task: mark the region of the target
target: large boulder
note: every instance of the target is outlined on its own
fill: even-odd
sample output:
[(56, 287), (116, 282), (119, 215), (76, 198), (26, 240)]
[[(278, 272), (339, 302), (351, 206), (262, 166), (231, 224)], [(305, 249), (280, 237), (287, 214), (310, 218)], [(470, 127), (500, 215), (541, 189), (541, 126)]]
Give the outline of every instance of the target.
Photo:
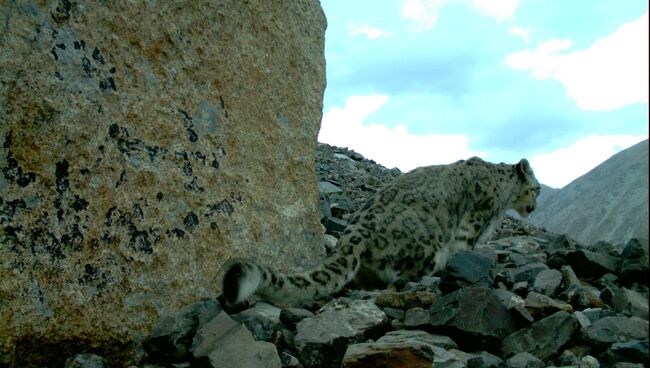
[(201, 298), (217, 296), (225, 263), (232, 257), (249, 256), (283, 269), (316, 263), (322, 238), (318, 216), (313, 154), (321, 115), (324, 86), (324, 15), (317, 0), (241, 1), (229, 0), (189, 2), (179, 7), (173, 2), (42, 1), (1, 3), (3, 25), (0, 34), (0, 288), (0, 366), (13, 362), (18, 366), (42, 365), (63, 366), (65, 357), (95, 348), (112, 362), (129, 362), (130, 356), (112, 354), (142, 339), (157, 319)]
[(506, 308), (493, 290), (485, 288), (464, 288), (447, 295), (435, 302), (430, 308), (430, 324), (434, 330), (453, 339), (459, 344), (461, 349), (468, 351), (488, 348), (492, 350), (496, 349), (498, 341), (516, 330), (516, 321), (515, 314)]

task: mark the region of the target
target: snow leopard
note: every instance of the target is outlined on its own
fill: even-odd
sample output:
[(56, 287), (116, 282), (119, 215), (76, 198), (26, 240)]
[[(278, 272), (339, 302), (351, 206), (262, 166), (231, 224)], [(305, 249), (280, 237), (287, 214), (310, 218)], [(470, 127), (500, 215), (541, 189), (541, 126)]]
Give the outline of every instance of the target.
[(524, 158), (516, 164), (493, 164), (476, 157), (450, 164), (420, 167), (402, 175), (374, 194), (352, 218), (339, 240), (335, 251), (326, 257), (320, 265), (308, 271), (292, 273), (282, 273), (254, 262), (238, 260), (232, 263), (223, 277), (222, 292), (227, 306), (238, 305), (253, 294), (272, 303), (284, 306), (299, 306), (330, 296), (349, 284), (362, 289), (381, 289), (402, 280), (409, 280), (436, 273), (444, 268), (449, 257), (460, 250), (472, 250), (476, 244), (487, 242), (492, 230), (499, 224), (506, 211), (512, 209), (525, 218), (535, 209), (540, 186), (528, 161)]

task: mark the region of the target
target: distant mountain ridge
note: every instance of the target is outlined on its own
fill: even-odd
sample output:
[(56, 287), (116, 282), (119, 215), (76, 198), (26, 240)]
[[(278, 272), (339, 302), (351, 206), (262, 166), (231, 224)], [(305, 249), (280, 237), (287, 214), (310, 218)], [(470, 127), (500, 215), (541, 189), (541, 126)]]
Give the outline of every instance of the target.
[(538, 209), (529, 217), (531, 223), (556, 233), (565, 233), (577, 240), (586, 244), (592, 244), (600, 240), (616, 243), (625, 242), (633, 237), (648, 238), (648, 139), (616, 154), (586, 174), (575, 180), (562, 189), (555, 189), (543, 186), (538, 202)]

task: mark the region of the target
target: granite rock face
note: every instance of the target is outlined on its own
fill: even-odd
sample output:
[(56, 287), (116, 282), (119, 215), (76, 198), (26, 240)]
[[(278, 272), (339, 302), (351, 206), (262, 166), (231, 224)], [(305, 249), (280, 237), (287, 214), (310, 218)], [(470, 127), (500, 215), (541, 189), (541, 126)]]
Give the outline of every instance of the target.
[[(251, 257), (284, 269), (316, 263), (322, 239), (317, 211), (318, 198), (314, 173), (314, 152), (325, 84), (323, 55), (325, 18), (317, 0), (246, 1), (203, 1), (177, 6), (172, 2), (39, 1), (0, 4), (3, 24), (0, 28), (0, 335), (0, 364), (38, 365), (50, 357), (67, 356), (99, 346), (125, 346), (142, 339), (156, 319), (196, 300), (217, 295), (224, 264), (232, 257)], [(98, 351), (114, 361), (129, 361), (129, 357), (110, 357), (117, 349)]]

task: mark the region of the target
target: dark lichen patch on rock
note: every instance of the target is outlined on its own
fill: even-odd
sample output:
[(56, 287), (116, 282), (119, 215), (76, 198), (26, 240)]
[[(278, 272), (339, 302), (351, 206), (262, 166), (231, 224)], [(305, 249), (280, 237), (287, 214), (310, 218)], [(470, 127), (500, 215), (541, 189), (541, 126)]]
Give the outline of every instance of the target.
[(221, 214), (225, 215), (230, 216), (235, 212), (235, 208), (240, 206), (243, 200), (242, 195), (240, 194), (231, 193), (229, 198), (226, 198), (218, 202), (209, 204), (206, 205), (207, 209), (204, 215), (206, 217), (210, 217), (216, 214)]
[(106, 215), (106, 219), (104, 223), (106, 227), (102, 240), (107, 244), (112, 244), (115, 240), (120, 238), (120, 234), (127, 233), (128, 239), (126, 243), (130, 249), (139, 253), (148, 254), (153, 254), (153, 248), (161, 239), (158, 229), (154, 227), (146, 228), (140, 224), (145, 221), (145, 216), (141, 207), (138, 203), (134, 203), (130, 210), (120, 209), (114, 206), (110, 208)]
[(137, 138), (130, 138), (130, 136), (128, 128), (121, 128), (116, 124), (110, 124), (108, 131), (109, 135), (112, 139), (112, 143), (116, 145), (120, 153), (128, 157), (137, 156), (144, 154), (148, 156), (150, 162), (154, 162), (155, 159), (164, 159), (166, 156), (167, 150), (159, 146), (147, 144), (142, 140)]
[(2, 168), (3, 177), (10, 182), (14, 182), (21, 187), (25, 187), (36, 181), (36, 177), (35, 173), (25, 171), (14, 157), (11, 149), (12, 141), (11, 131), (5, 137), (5, 141), (2, 147), (7, 150), (6, 157), (6, 166)]
[(187, 228), (191, 231), (199, 225), (199, 221), (198, 217), (195, 213), (190, 211), (186, 216), (183, 221)]
[(61, 24), (67, 22), (70, 17), (70, 13), (72, 9), (73, 5), (70, 0), (60, 0), (56, 5), (54, 9), (51, 13), (51, 17), (57, 24)]
[(184, 125), (187, 133), (188, 139), (190, 142), (195, 143), (198, 141), (198, 136), (195, 130), (194, 129), (194, 124), (193, 120), (187, 112), (183, 110), (179, 109), (178, 112), (181, 114)]

